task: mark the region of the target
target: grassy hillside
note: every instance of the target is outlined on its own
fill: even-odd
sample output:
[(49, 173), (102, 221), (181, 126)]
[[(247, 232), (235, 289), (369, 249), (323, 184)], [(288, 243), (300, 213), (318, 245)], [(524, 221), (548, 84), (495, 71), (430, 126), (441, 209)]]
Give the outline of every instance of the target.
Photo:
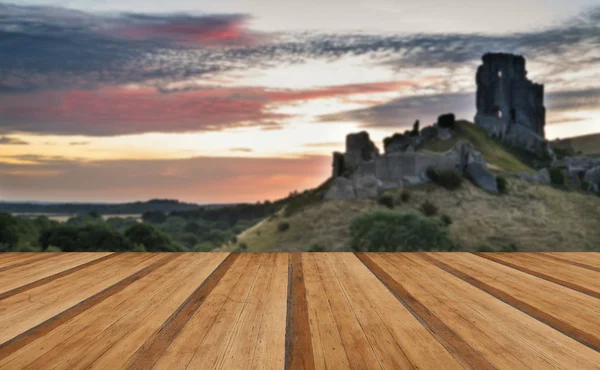
[[(600, 250), (598, 243), (600, 239), (600, 197), (576, 192), (571, 192), (511, 179), (509, 183), (509, 193), (505, 195), (492, 195), (465, 181), (460, 190), (450, 191), (435, 185), (428, 185), (408, 189), (411, 198), (406, 204), (399, 201), (400, 189), (389, 193), (397, 199), (395, 208), (401, 210), (418, 210), (423, 202), (429, 200), (439, 208), (439, 213), (449, 215), (453, 221), (449, 228), (450, 233), (457, 239), (465, 251), (474, 251), (483, 245), (498, 249), (514, 244), (522, 251), (569, 251)], [(281, 212), (238, 235), (238, 241), (247, 244), (248, 251), (287, 251), (308, 250), (315, 245), (338, 251), (349, 250), (350, 244), (348, 230), (351, 220), (361, 213), (381, 207), (374, 199), (347, 200), (319, 202), (306, 207), (286, 218)], [(281, 223), (287, 223), (290, 227), (283, 232), (278, 229)], [(235, 249), (234, 245), (223, 249)]]
[(510, 152), (500, 143), (490, 138), (483, 128), (467, 121), (456, 121), (455, 134), (453, 138), (445, 141), (435, 139), (425, 143), (422, 149), (438, 152), (446, 151), (454, 147), (457, 141), (462, 140), (466, 140), (472, 143), (476, 149), (483, 154), (490, 169), (496, 172), (526, 172), (530, 173), (534, 172), (531, 168), (524, 164), (519, 160), (515, 154)]
[[(600, 239), (600, 197), (575, 191), (568, 191), (518, 180), (510, 178), (508, 182), (508, 193), (503, 195), (490, 194), (465, 181), (459, 190), (450, 191), (432, 184), (405, 189), (398, 189), (387, 193), (395, 199), (395, 209), (406, 211), (418, 211), (425, 201), (432, 201), (439, 208), (438, 217), (443, 214), (450, 216), (453, 222), (447, 229), (466, 251), (474, 251), (483, 246), (498, 250), (514, 245), (521, 251), (563, 251), (600, 250), (598, 243)], [(222, 249), (231, 250), (242, 247), (249, 251), (305, 251), (319, 247), (336, 251), (350, 250), (349, 225), (356, 216), (382, 207), (375, 199), (353, 199), (338, 201), (322, 201), (320, 196), (328, 183), (324, 184), (318, 188), (304, 193), (280, 211), (239, 235), (236, 244), (225, 245)], [(455, 128), (455, 136), (450, 140), (443, 141), (435, 139), (425, 142), (420, 150), (440, 152), (449, 150), (460, 140), (468, 140), (484, 155), (489, 167), (496, 173), (535, 172), (527, 163), (535, 162), (525, 154), (506, 148), (499, 142), (490, 138), (482, 128), (466, 121), (458, 121)], [(409, 201), (402, 203), (400, 195), (404, 191), (410, 193)]]

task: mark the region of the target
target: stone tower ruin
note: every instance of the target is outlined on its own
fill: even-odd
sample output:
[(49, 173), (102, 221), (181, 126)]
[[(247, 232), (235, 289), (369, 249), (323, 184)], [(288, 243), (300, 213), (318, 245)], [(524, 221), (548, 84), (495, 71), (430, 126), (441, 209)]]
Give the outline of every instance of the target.
[(475, 123), (483, 127), (491, 134), (509, 145), (524, 149), (542, 156), (547, 149), (544, 128), (545, 124), (544, 85), (534, 83), (526, 78), (525, 59), (521, 56), (503, 53), (487, 53), (482, 58), (483, 63), (478, 69), (476, 77), (477, 89), (476, 102), (477, 112), (475, 118)]

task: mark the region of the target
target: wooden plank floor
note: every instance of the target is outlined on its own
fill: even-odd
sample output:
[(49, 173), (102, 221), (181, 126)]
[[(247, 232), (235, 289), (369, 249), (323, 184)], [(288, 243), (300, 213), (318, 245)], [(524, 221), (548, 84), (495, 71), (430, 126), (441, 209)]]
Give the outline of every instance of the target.
[(600, 253), (264, 253), (42, 253), (0, 253), (0, 369), (400, 369), (600, 369)]

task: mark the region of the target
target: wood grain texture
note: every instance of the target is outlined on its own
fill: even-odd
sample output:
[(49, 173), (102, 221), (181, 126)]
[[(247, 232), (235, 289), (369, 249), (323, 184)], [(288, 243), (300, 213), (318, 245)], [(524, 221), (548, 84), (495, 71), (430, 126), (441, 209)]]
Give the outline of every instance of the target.
[(308, 311), (302, 254), (298, 253), (291, 253), (289, 259), (289, 263), (287, 311), (287, 315), (285, 357), (285, 369), (315, 369), (314, 356), (312, 351), (311, 332), (308, 316)]
[(600, 299), (600, 273), (565, 263), (549, 260), (535, 254), (519, 253), (474, 253), (478, 256), (513, 268), (566, 287), (594, 297)]
[[(420, 257), (470, 284), (539, 320), (595, 350), (600, 352), (600, 323), (598, 319), (598, 302), (593, 298), (555, 285), (539, 278), (513, 272), (502, 266), (494, 266), (493, 262), (478, 261), (476, 256), (465, 254), (444, 255), (432, 253), (428, 254), (419, 254)], [(574, 307), (573, 302), (578, 302)]]
[(487, 254), (498, 261), (468, 253), (197, 253), (36, 254), (0, 253), (0, 266), (13, 266), (0, 272), (0, 282), (10, 287), (0, 301), (0, 369), (154, 369), (158, 370), (197, 369), (596, 369), (600, 363), (600, 300), (584, 291), (597, 291), (599, 253), (551, 253)]

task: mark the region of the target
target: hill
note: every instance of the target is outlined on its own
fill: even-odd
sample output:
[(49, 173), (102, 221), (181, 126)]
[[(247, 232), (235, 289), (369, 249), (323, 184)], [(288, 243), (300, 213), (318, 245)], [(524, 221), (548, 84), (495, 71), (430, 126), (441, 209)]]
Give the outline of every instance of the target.
[(593, 135), (588, 135), (559, 140), (557, 141), (561, 147), (568, 147), (572, 149), (575, 153), (580, 153), (586, 155), (596, 156), (600, 156), (600, 134), (591, 134)]
[[(474, 251), (484, 245), (498, 250), (513, 244), (521, 251), (575, 251), (598, 250), (600, 210), (600, 197), (531, 183), (511, 178), (508, 185), (508, 194), (502, 195), (490, 194), (465, 181), (459, 190), (450, 191), (433, 184), (406, 189), (411, 198), (405, 203), (399, 200), (402, 188), (389, 192), (396, 200), (396, 209), (417, 211), (425, 201), (430, 201), (438, 207), (440, 214), (446, 214), (451, 217), (453, 222), (449, 227), (449, 231), (461, 245), (463, 251)], [(284, 209), (237, 236), (239, 241), (247, 244), (248, 251), (287, 251), (308, 250), (315, 245), (338, 251), (349, 251), (349, 226), (352, 219), (362, 213), (383, 207), (374, 199), (346, 199), (348, 200), (327, 201), (311, 204), (286, 217)], [(283, 223), (290, 225), (286, 231), (279, 231), (279, 227)], [(229, 246), (223, 249), (233, 249)]]
[[(464, 181), (460, 189), (451, 191), (433, 184), (428, 184), (385, 192), (395, 200), (395, 209), (418, 212), (425, 201), (431, 201), (439, 210), (437, 217), (443, 214), (450, 216), (452, 223), (448, 228), (449, 233), (462, 245), (462, 250), (473, 251), (485, 247), (499, 250), (514, 246), (523, 251), (577, 251), (598, 249), (600, 212), (600, 197), (587, 193), (528, 182), (508, 177), (514, 173), (534, 173), (540, 161), (523, 152), (508, 148), (488, 136), (482, 128), (466, 121), (457, 121), (453, 138), (449, 140), (432, 139), (423, 143), (419, 150), (441, 152), (451, 149), (460, 140), (468, 140), (483, 154), (490, 169), (498, 174), (504, 174), (508, 179), (507, 194), (491, 194), (475, 186), (468, 181)], [(349, 225), (357, 215), (384, 207), (375, 199), (351, 199), (323, 201), (321, 196), (328, 185), (327, 181), (319, 188), (306, 192), (290, 201), (282, 209), (239, 235), (236, 244), (223, 246), (222, 250), (234, 250), (241, 245), (249, 251), (283, 251), (308, 250), (323, 246), (328, 250), (344, 251), (350, 249)], [(408, 195), (408, 201), (401, 201), (403, 193)]]

